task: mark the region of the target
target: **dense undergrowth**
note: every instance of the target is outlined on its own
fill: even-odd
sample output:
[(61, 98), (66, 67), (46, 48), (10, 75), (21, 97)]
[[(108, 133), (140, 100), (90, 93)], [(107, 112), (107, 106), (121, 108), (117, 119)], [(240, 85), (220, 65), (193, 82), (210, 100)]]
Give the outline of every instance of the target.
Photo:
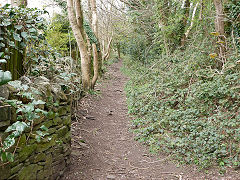
[(162, 151), (169, 153), (178, 160), (183, 163), (192, 163), (196, 164), (201, 168), (206, 168), (215, 165), (222, 167), (230, 166), (237, 167), (240, 165), (240, 148), (239, 144), (240, 138), (240, 123), (239, 104), (240, 96), (239, 92), (240, 74), (239, 75), (240, 66), (237, 62), (238, 56), (232, 56), (228, 60), (222, 73), (217, 70), (216, 65), (217, 60), (209, 57), (205, 51), (210, 50), (203, 39), (196, 49), (192, 46), (184, 51), (180, 51), (176, 50), (171, 56), (163, 56), (159, 59), (152, 60), (147, 65), (133, 59), (126, 59), (124, 63), (124, 72), (130, 77), (130, 81), (126, 85), (127, 98), (129, 113), (135, 116), (133, 122), (134, 132), (138, 133), (136, 139), (147, 144), (153, 152)]

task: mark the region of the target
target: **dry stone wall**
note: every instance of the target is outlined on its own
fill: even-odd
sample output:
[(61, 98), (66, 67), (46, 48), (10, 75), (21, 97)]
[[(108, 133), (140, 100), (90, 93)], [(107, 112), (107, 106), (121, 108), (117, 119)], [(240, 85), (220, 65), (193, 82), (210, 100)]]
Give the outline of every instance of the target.
[[(14, 162), (3, 165), (0, 166), (0, 180), (6, 180), (10, 179), (17, 180), (33, 180), (37, 179), (41, 180), (54, 179), (59, 179), (67, 168), (70, 162), (71, 142), (71, 135), (70, 131), (71, 125), (71, 97), (65, 94), (58, 88), (57, 84), (53, 85), (45, 82), (43, 86), (38, 82), (39, 86), (46, 92), (42, 94), (42, 99), (53, 98), (55, 102), (58, 101), (59, 106), (54, 106), (50, 109), (46, 110), (50, 112), (47, 117), (42, 116), (34, 122), (33, 130), (27, 130), (17, 141), (18, 147), (16, 150)], [(3, 139), (8, 135), (4, 132), (7, 127), (16, 121), (16, 117), (15, 110), (8, 106), (0, 106), (0, 138)], [(33, 135), (43, 125), (48, 128), (47, 134), (39, 143)], [(50, 107), (41, 107), (45, 109)]]

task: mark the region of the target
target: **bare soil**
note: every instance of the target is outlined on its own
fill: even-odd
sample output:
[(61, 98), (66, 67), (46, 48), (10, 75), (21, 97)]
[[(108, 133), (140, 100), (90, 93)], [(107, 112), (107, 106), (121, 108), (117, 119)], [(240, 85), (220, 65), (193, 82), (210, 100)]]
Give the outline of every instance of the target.
[(89, 95), (83, 98), (80, 103), (78, 112), (77, 119), (72, 122), (72, 147), (71, 164), (68, 172), (66, 172), (62, 178), (64, 180), (104, 180), (109, 179), (120, 180), (139, 180), (143, 179), (148, 180), (202, 180), (208, 179), (235, 180), (240, 179), (239, 171), (227, 171), (225, 175), (221, 176), (217, 170), (212, 170), (207, 174), (200, 172), (193, 166), (189, 166), (179, 167), (170, 160), (171, 157), (163, 154), (154, 155), (150, 154), (147, 147), (134, 140), (134, 134), (130, 132), (131, 127), (130, 116), (129, 118), (126, 102), (126, 97), (124, 91), (124, 85), (128, 79), (121, 73), (120, 68), (123, 62), (119, 62), (110, 66), (105, 79), (95, 87), (99, 90), (99, 95)]

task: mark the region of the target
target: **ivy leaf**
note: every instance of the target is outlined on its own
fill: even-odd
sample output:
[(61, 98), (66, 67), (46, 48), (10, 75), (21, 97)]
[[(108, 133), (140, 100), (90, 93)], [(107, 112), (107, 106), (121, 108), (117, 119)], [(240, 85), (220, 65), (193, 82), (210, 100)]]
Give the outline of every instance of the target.
[(22, 42), (21, 41), (20, 46), (22, 46), (24, 48), (27, 46), (26, 43)]
[(39, 144), (40, 140), (41, 142), (41, 137), (38, 135), (36, 135), (35, 138)]
[(14, 27), (18, 30), (20, 30), (24, 27), (21, 25), (16, 25)]
[(30, 28), (28, 31), (31, 33), (34, 33), (38, 31), (34, 28)]
[(5, 55), (4, 58), (6, 59), (10, 59), (10, 56), (9, 55)]
[(6, 162), (7, 160), (6, 152), (1, 152), (1, 160), (2, 162)]
[(4, 52), (0, 52), (0, 58), (4, 57)]
[(5, 49), (5, 53), (9, 53), (9, 48), (6, 47)]
[(8, 45), (9, 43), (9, 46), (14, 47), (15, 47), (15, 43), (13, 41), (9, 41)]
[(14, 107), (17, 108), (17, 104), (20, 102), (16, 100), (6, 100), (5, 102)]
[(44, 131), (48, 131), (48, 128), (44, 125), (43, 125), (39, 128)]
[(3, 26), (7, 26), (11, 25), (11, 24), (10, 20), (4, 20), (2, 23)]
[(34, 105), (32, 103), (28, 103), (30, 104), (25, 105), (25, 111), (28, 112), (33, 112), (34, 110)]
[(8, 136), (5, 140), (3, 144), (4, 149), (7, 149), (11, 147), (15, 144), (15, 137), (11, 137), (11, 136), (12, 135)]
[(21, 36), (25, 39), (29, 38), (28, 37), (28, 33), (26, 32), (21, 32)]
[(0, 43), (0, 48), (5, 47), (5, 44), (4, 43)]
[(45, 104), (45, 102), (41, 100), (36, 100), (38, 101), (34, 100), (33, 100), (32, 104), (35, 105), (41, 105)]
[(32, 93), (28, 92), (24, 92), (22, 95), (22, 96), (27, 98), (28, 99), (33, 99), (33, 97)]
[(8, 152), (6, 152), (6, 157), (9, 162), (14, 162), (14, 155), (12, 153)]
[(19, 41), (19, 43), (22, 39), (19, 34), (15, 33), (13, 33), (13, 36), (14, 40)]
[(4, 131), (6, 132), (17, 131), (21, 133), (27, 128), (25, 127), (29, 127), (28, 126), (25, 122), (18, 121), (16, 122), (10, 126)]
[(21, 81), (15, 80), (17, 81), (12, 81), (8, 83), (8, 84), (18, 90), (20, 89), (22, 84), (21, 85)]
[(0, 59), (0, 63), (6, 63), (8, 62), (4, 59)]
[(11, 72), (8, 71), (4, 72), (1, 70), (0, 71), (0, 85), (6, 84), (8, 82), (12, 80), (12, 76)]
[(23, 118), (23, 116), (22, 115), (18, 115), (17, 118), (17, 120), (22, 120)]
[(38, 108), (34, 111), (37, 113), (41, 113), (46, 116), (48, 115), (48, 112), (40, 109)]
[(36, 131), (36, 132), (39, 136), (44, 137), (46, 135), (41, 131)]

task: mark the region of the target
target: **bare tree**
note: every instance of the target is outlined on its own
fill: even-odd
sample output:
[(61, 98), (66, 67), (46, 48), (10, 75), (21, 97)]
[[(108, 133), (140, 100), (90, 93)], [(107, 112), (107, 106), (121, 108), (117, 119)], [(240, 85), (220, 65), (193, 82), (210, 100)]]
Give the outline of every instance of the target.
[[(221, 0), (214, 0), (214, 3), (216, 11), (215, 25), (215, 29), (218, 34), (218, 41), (221, 42), (225, 42), (224, 29), (224, 18), (223, 5)], [(219, 58), (220, 58), (222, 62), (221, 67), (222, 65), (222, 71), (224, 68), (224, 64), (226, 63), (226, 59), (225, 55), (226, 49), (224, 43), (220, 43), (219, 50)]]
[(220, 35), (224, 35), (224, 17), (223, 8), (222, 1), (220, 0), (214, 0), (214, 4), (216, 9), (216, 14), (215, 25), (216, 33), (217, 31)]
[[(93, 56), (93, 65), (94, 75), (92, 81), (92, 88), (94, 88), (94, 87), (99, 75), (99, 56), (97, 46), (97, 44), (95, 43), (92, 44)], [(92, 20), (92, 28), (95, 35), (98, 40), (98, 20), (97, 15), (96, 0), (90, 0), (91, 8), (92, 16), (91, 14)]]
[(73, 5), (73, 0), (67, 0), (68, 17), (75, 37), (80, 51), (81, 61), (82, 80), (83, 88), (86, 90), (91, 88), (90, 73), (90, 61), (87, 50), (87, 46), (84, 40), (83, 18), (83, 16), (81, 8), (81, 1), (79, 0), (75, 0), (75, 8)]

